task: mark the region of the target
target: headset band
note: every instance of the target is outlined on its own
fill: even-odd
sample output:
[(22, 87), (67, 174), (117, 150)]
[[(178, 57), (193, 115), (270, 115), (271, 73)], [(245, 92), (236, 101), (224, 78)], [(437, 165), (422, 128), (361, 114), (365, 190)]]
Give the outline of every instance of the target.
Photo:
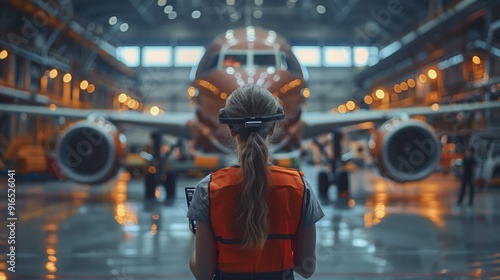
[(244, 117), (228, 118), (224, 108), (219, 109), (219, 122), (222, 124), (245, 124), (245, 127), (250, 130), (257, 130), (262, 128), (264, 122), (268, 122), (281, 120), (285, 118), (283, 107), (279, 106), (276, 114), (263, 116), (253, 117)]

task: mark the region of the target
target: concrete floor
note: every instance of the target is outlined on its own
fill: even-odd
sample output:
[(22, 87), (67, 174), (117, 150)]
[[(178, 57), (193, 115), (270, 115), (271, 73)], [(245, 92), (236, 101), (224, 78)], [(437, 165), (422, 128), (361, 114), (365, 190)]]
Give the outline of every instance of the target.
[[(193, 237), (189, 230), (185, 216), (187, 209), (182, 186), (195, 185), (199, 178), (179, 178), (176, 199), (165, 201), (164, 189), (159, 189), (157, 200), (147, 201), (143, 199), (142, 180), (136, 179), (130, 180), (125, 172), (114, 182), (93, 188), (69, 182), (50, 181), (36, 182), (17, 182), (16, 273), (7, 272), (8, 235), (7, 226), (7, 178), (1, 177), (0, 187), (2, 194), (0, 208), (0, 280), (9, 279), (193, 279), (188, 267), (188, 260), (192, 250)], [(351, 174), (351, 199), (336, 199), (335, 188), (330, 189), (330, 199), (322, 202), (325, 217), (317, 225), (317, 248), (318, 266), (313, 279), (500, 279), (500, 188), (477, 191), (474, 208), (454, 207), (459, 183), (453, 177), (436, 174), (420, 182), (401, 185), (384, 180), (371, 171), (363, 170)], [(309, 181), (316, 187), (317, 168), (305, 165), (304, 170)]]

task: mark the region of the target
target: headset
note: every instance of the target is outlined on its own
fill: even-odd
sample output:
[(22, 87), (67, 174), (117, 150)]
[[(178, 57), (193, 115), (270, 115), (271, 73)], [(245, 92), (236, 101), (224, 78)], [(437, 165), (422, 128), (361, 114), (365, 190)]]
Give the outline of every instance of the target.
[(263, 122), (268, 122), (281, 120), (285, 118), (284, 110), (283, 107), (279, 106), (277, 111), (275, 114), (263, 116), (253, 117), (243, 117), (229, 118), (225, 112), (225, 108), (221, 108), (219, 111), (219, 122), (222, 124), (245, 124), (245, 128), (252, 131), (254, 130), (258, 130), (263, 127)]

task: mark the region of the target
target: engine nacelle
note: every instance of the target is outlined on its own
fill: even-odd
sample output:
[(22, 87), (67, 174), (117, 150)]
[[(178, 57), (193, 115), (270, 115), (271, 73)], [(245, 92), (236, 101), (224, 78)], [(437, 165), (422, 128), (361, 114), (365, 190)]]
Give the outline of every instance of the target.
[(394, 119), (386, 122), (371, 137), (369, 144), (370, 149), (376, 164), (382, 175), (396, 182), (404, 182), (421, 180), (429, 175), (434, 169), (440, 158), (440, 144), (430, 127), (424, 122), (413, 119), (406, 120)]
[(94, 184), (103, 182), (115, 176), (118, 170), (123, 165), (126, 145), (126, 139), (113, 124), (103, 119), (97, 118), (93, 120), (83, 120), (77, 122), (65, 130), (59, 141), (57, 159), (62, 172), (70, 179), (79, 183)]

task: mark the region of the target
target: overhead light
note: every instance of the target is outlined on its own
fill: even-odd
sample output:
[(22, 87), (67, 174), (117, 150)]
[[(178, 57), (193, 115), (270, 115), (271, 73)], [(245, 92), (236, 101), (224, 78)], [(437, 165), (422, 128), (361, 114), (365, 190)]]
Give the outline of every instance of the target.
[(368, 105), (372, 104), (373, 100), (371, 96), (368, 95), (364, 97), (364, 102)]
[(66, 73), (63, 77), (63, 81), (66, 83), (69, 83), (72, 79), (72, 75), (70, 73)]
[(415, 79), (414, 81), (411, 77), (410, 79), (408, 79), (407, 83), (410, 88), (411, 88), (415, 87), (416, 83), (415, 85)]
[(304, 97), (305, 98), (309, 98), (310, 96), (310, 92), (309, 88), (304, 88), (304, 91), (303, 89), (302, 93)]
[(132, 109), (136, 106), (137, 102), (135, 99), (131, 99), (127, 102), (127, 106), (130, 108), (128, 109)]
[(316, 8), (317, 12), (320, 14), (324, 14), (326, 12), (326, 8), (322, 5), (318, 5)]
[(159, 5), (157, 6), (161, 6), (161, 7), (166, 5), (167, 1), (168, 0), (158, 0), (157, 4)]
[(86, 90), (89, 84), (87, 80), (83, 80), (82, 82), (81, 80), (80, 87), (82, 90)]
[(173, 11), (168, 14), (168, 18), (172, 20), (176, 18), (177, 16), (177, 12)]
[(376, 97), (379, 99), (383, 99), (385, 97), (385, 93), (382, 89), (378, 89), (375, 93)]
[(138, 110), (140, 107), (141, 103), (137, 101), (136, 101), (134, 105), (131, 109), (136, 110)]
[(287, 7), (291, 9), (295, 7), (295, 5), (296, 1), (288, 0), (286, 4)]
[(2, 60), (8, 57), (8, 53), (7, 50), (2, 50), (0, 53), (0, 60)]
[(428, 75), (430, 79), (435, 79), (437, 76), (437, 72), (435, 70), (431, 69), (428, 71)]
[(400, 85), (401, 84), (395, 84), (393, 88), (394, 92), (399, 93), (401, 93), (402, 89)]
[(201, 12), (198, 10), (194, 10), (191, 15), (193, 19), (197, 19), (201, 17)]
[(173, 6), (169, 5), (167, 5), (166, 7), (165, 5), (164, 12), (164, 13), (168, 14), (172, 12), (173, 10)]
[(230, 29), (228, 30), (227, 30), (225, 34), (225, 38), (229, 40), (229, 39), (233, 39), (234, 37), (234, 30)]
[(263, 14), (261, 10), (257, 10), (253, 11), (253, 17), (257, 19), (258, 19), (262, 18)]
[(125, 103), (127, 99), (128, 96), (124, 93), (121, 93), (118, 97), (118, 101), (121, 103)]
[(95, 85), (93, 84), (89, 84), (87, 88), (87, 92), (89, 93), (93, 93), (95, 90)]
[(421, 83), (425, 83), (427, 81), (427, 77), (423, 74), (420, 74), (419, 76), (419, 80)]
[(260, 6), (263, 4), (263, 0), (254, 0), (255, 5)]
[(129, 27), (128, 23), (122, 23), (120, 26), (120, 31), (122, 32), (126, 32), (129, 28)]
[(226, 4), (231, 6), (232, 5), (236, 4), (235, 3), (235, 0), (226, 0)]
[(117, 18), (116, 16), (112, 16), (111, 18), (110, 16), (108, 23), (109, 21), (109, 25), (115, 25), (117, 22)]
[(473, 56), (472, 58), (472, 62), (477, 65), (481, 63), (481, 59), (477, 56)]
[(58, 73), (57, 69), (52, 69), (51, 71), (50, 69), (49, 76), (52, 80), (53, 79), (57, 77)]
[(153, 116), (157, 116), (160, 112), (160, 110), (158, 106), (152, 106), (150, 109), (150, 114)]
[(343, 104), (342, 104), (338, 106), (338, 112), (342, 114), (347, 112), (347, 109), (345, 105)]
[(352, 101), (348, 101), (346, 104), (347, 109), (349, 110), (353, 110), (355, 107), (355, 103)]
[(231, 13), (229, 17), (231, 22), (235, 22), (239, 20), (240, 16), (240, 14), (236, 12), (232, 12), (234, 13)]

